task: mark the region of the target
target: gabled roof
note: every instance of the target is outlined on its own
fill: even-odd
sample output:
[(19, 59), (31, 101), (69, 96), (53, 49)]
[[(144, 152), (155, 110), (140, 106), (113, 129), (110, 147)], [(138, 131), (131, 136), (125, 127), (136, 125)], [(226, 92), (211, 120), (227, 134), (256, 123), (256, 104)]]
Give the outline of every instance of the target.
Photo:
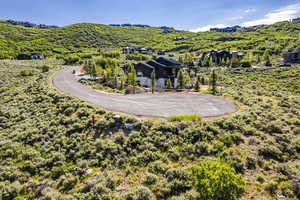
[(160, 67), (164, 68), (167, 67), (167, 66), (157, 62), (155, 60), (151, 60), (146, 63), (148, 64), (155, 67)]
[(144, 62), (140, 62), (135, 65), (138, 65), (139, 64), (149, 68), (154, 69), (154, 67)]
[(145, 62), (140, 62), (135, 65), (142, 65), (149, 68), (153, 69), (158, 68), (172, 68), (170, 69), (174, 68), (178, 69), (186, 67), (187, 66), (185, 66), (179, 62), (171, 58), (161, 57), (159, 57), (159, 58)]
[(168, 66), (173, 65), (181, 65), (179, 66), (183, 65), (183, 64), (171, 58), (163, 57), (159, 57), (155, 60), (160, 63)]

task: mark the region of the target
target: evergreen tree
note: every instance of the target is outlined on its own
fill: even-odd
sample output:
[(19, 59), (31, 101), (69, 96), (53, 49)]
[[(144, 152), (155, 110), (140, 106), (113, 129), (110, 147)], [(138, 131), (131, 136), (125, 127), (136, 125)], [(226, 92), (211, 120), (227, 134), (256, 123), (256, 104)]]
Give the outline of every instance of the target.
[(184, 64), (188, 64), (189, 58), (188, 54), (185, 54), (184, 57)]
[(226, 65), (226, 61), (224, 57), (222, 57), (221, 61), (221, 65), (225, 66)]
[(96, 62), (91, 61), (90, 64), (91, 68), (91, 72), (90, 73), (91, 77), (96, 78), (97, 76), (97, 67), (95, 63)]
[(190, 75), (190, 73), (186, 73), (188, 72), (184, 73), (184, 85), (191, 84), (192, 83)]
[(194, 54), (188, 54), (186, 64), (190, 66), (194, 66), (193, 55)]
[(263, 57), (264, 65), (269, 66), (271, 66), (270, 55), (269, 51), (267, 50), (266, 49), (263, 55)]
[(109, 66), (105, 69), (104, 76), (104, 80), (107, 82), (111, 82), (113, 76), (113, 72), (111, 67)]
[(131, 63), (129, 67), (128, 80), (128, 84), (132, 86), (133, 89), (133, 93), (135, 93), (135, 89), (137, 81), (136, 80), (136, 71), (133, 65)]
[(200, 90), (201, 78), (198, 74), (197, 78), (194, 89), (195, 89), (195, 91), (199, 92)]
[(213, 56), (210, 56), (209, 61), (209, 65), (211, 68), (214, 64)]
[(154, 93), (155, 85), (156, 85), (156, 81), (155, 70), (153, 70), (151, 74), (151, 81), (152, 95)]
[(167, 89), (171, 89), (173, 87), (172, 84), (171, 80), (169, 78), (167, 81)]
[(115, 74), (113, 84), (114, 88), (118, 88), (118, 76), (116, 75)]
[(204, 66), (209, 67), (210, 67), (210, 58), (207, 56), (205, 56), (204, 59)]
[(212, 69), (211, 80), (211, 90), (213, 94), (216, 94), (217, 90), (217, 76), (214, 69), (213, 71)]
[(127, 78), (125, 73), (123, 72), (121, 72), (121, 78), (120, 85), (119, 89), (122, 90), (124, 89), (124, 85), (126, 81)]
[(179, 84), (179, 88), (182, 89), (183, 89), (184, 85), (184, 75), (182, 69), (180, 69), (178, 75), (177, 80)]

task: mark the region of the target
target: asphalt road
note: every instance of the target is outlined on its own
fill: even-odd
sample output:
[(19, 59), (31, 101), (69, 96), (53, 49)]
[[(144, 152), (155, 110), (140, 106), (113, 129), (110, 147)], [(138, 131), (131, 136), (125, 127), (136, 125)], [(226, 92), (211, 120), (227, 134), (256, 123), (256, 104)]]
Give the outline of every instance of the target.
[(79, 83), (77, 77), (72, 74), (72, 70), (79, 70), (79, 67), (71, 67), (56, 73), (53, 78), (53, 84), (61, 91), (75, 97), (93, 104), (107, 109), (113, 111), (141, 116), (154, 117), (166, 117), (178, 115), (187, 115), (196, 114), (205, 117), (213, 117), (235, 112), (237, 107), (229, 100), (223, 98), (211, 96), (212, 95), (181, 93), (161, 93), (153, 94), (149, 93), (124, 95), (120, 94), (109, 94), (98, 92)]

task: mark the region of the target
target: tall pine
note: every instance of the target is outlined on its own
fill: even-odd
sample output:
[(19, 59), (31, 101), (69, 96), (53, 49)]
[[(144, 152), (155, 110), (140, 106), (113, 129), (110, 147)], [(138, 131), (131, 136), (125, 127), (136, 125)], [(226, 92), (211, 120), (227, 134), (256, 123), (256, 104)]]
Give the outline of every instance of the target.
[(151, 83), (152, 95), (154, 93), (155, 85), (156, 85), (156, 81), (155, 70), (153, 70), (151, 74)]
[(177, 79), (179, 86), (180, 89), (183, 89), (184, 85), (184, 75), (182, 69), (180, 69), (178, 75)]
[(217, 76), (214, 69), (213, 71), (212, 69), (211, 80), (211, 88), (212, 94), (216, 94), (217, 90)]

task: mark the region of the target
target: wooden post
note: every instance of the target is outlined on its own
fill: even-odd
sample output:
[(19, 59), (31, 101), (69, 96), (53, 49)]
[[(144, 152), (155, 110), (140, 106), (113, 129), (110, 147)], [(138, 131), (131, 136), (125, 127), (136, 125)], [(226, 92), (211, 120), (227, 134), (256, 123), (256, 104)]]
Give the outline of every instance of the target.
[(93, 126), (95, 126), (96, 119), (95, 115), (92, 115), (92, 119), (91, 117), (92, 121)]

